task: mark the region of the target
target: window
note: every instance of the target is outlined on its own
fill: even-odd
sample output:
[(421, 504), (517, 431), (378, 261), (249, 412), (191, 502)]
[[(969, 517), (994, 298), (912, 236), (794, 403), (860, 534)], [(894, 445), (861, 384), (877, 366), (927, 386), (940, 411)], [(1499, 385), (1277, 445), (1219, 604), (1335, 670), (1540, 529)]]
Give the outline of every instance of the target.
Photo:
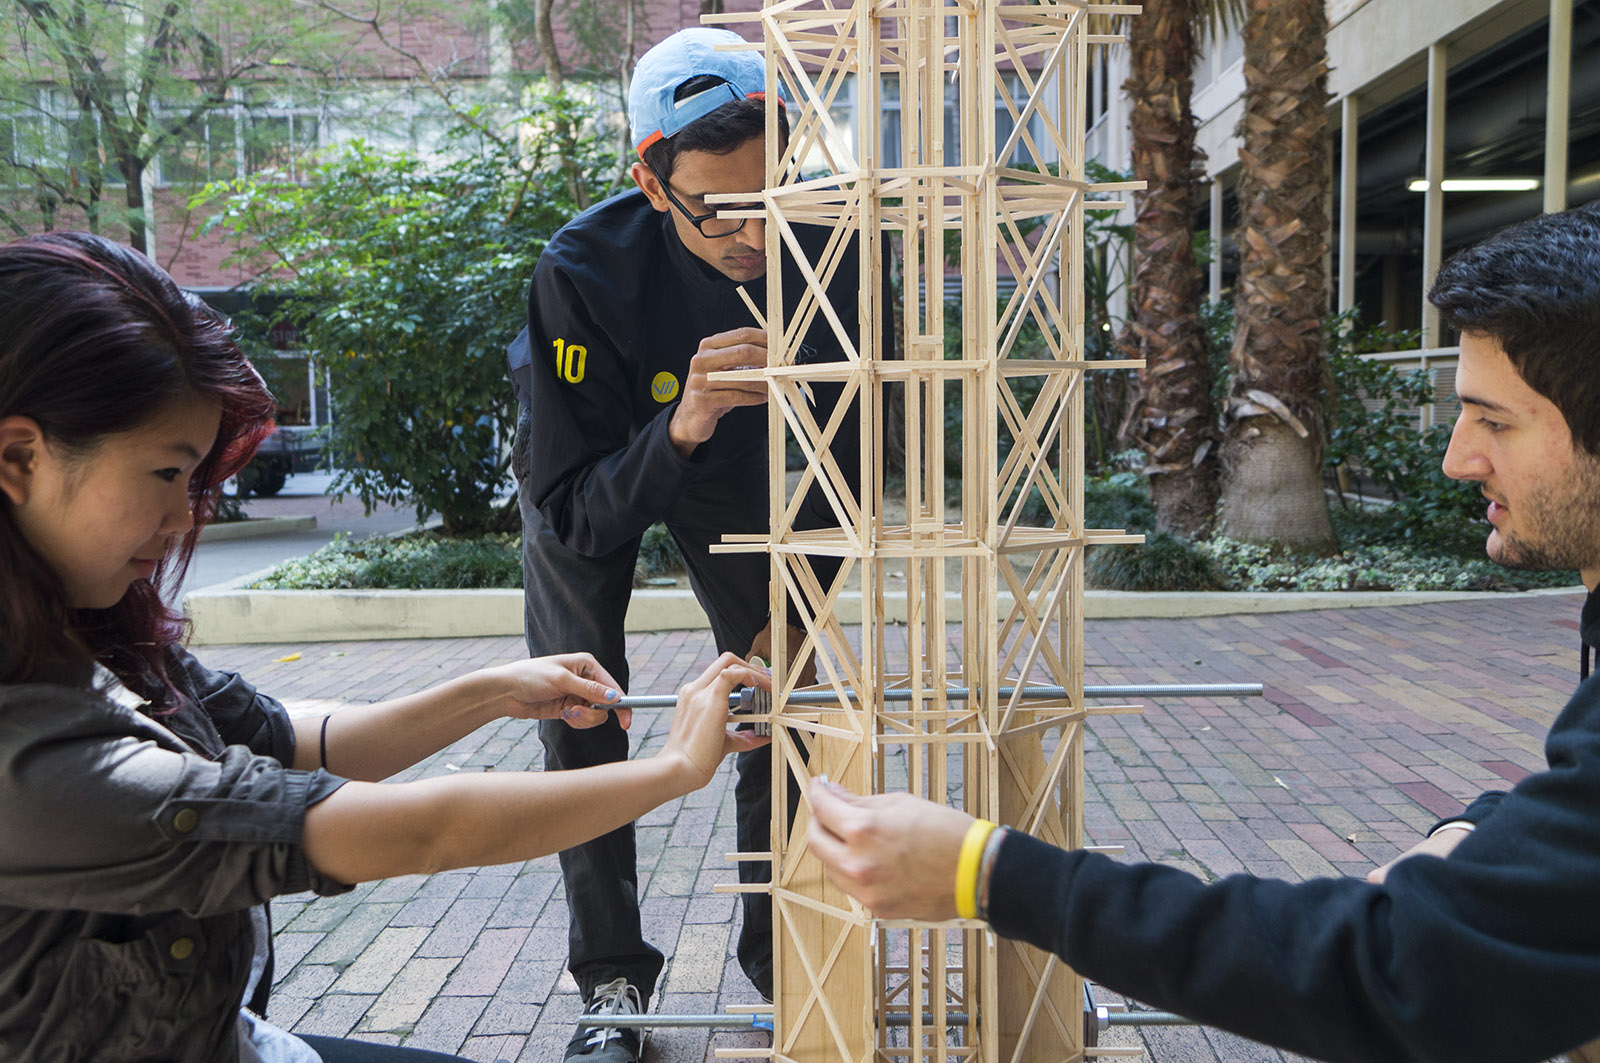
[(1232, 25), (1222, 28), (1208, 28), (1202, 31), (1197, 42), (1199, 53), (1195, 68), (1194, 91), (1198, 92), (1217, 82), (1243, 59), (1244, 43), (1241, 28)]
[[(884, 167), (897, 167), (905, 165), (902, 156), (902, 116), (898, 77), (886, 74), (881, 92), (883, 147), (881, 159)], [(944, 106), (944, 165), (958, 165), (960, 161), (959, 90), (955, 84), (947, 82)], [(1011, 109), (997, 92), (994, 99), (996, 148), (1003, 147), (1015, 127)], [(1021, 79), (1016, 75), (1005, 75), (1011, 104), (1020, 112), (1026, 105)], [(1032, 153), (1025, 142), (1020, 139), (1008, 162), (1012, 164), (1029, 164), (1033, 162)], [(1037, 113), (1029, 118), (1028, 131), (1036, 145), (1043, 149), (1043, 123)]]
[[(1057, 159), (1035, 160), (1033, 151), (1028, 147), (1029, 137), (1039, 152), (1053, 152), (1045, 138), (1044, 126), (1038, 111), (1048, 105), (1048, 96), (1028, 119), (1027, 136), (1020, 138), (1008, 162), (1012, 165), (1032, 165), (1037, 161), (1054, 163)], [(996, 96), (996, 149), (1002, 148), (1016, 127), (1011, 111), (1003, 100)], [(1020, 77), (1016, 75), (1007, 75), (1008, 91), (1012, 106), (1020, 113), (1027, 105)], [(1036, 79), (1036, 91), (1051, 92), (1051, 86), (1039, 86)]]
[[(209, 112), (159, 154), (158, 181), (168, 185), (198, 184), (234, 178), (242, 174), (277, 172), (292, 181), (306, 180), (308, 156), (320, 145), (323, 123), (317, 106), (264, 95), (231, 101)], [(168, 121), (180, 121), (182, 114), (170, 111)]]
[[(880, 162), (883, 167), (895, 168), (907, 165), (912, 161), (904, 158), (904, 131), (899, 78), (897, 74), (886, 74), (883, 79), (880, 96), (882, 140)], [(943, 165), (955, 165), (959, 164), (959, 100), (954, 86), (947, 83), (944, 102), (943, 141)], [(934, 160), (922, 159), (923, 165)]]
[(254, 173), (271, 170), (280, 172), (296, 182), (303, 179), (308, 157), (319, 144), (320, 118), (315, 112), (273, 106), (264, 110), (250, 109), (245, 121), (245, 160), (248, 171)]
[(17, 97), (0, 101), (0, 165), (11, 167), (22, 167), (44, 162), (51, 157), (52, 110), (53, 94), (49, 89), (32, 90), (19, 86)]
[(0, 166), (11, 168), (24, 164), (34, 154), (29, 148), (29, 143), (33, 138), (27, 119), (22, 117), (10, 114), (0, 114)]
[(23, 97), (0, 102), (0, 167), (13, 173), (7, 180), (14, 185), (32, 183), (30, 178), (19, 178), (14, 171), (37, 166), (55, 171), (63, 165), (81, 181), (97, 175), (102, 187), (120, 186), (124, 179), (114, 159), (102, 159), (99, 117), (91, 111), (82, 108), (70, 94), (46, 88), (25, 90)]
[[(898, 75), (886, 74), (883, 79), (878, 120), (881, 136), (878, 166), (885, 168), (897, 168), (906, 165), (903, 153), (902, 105)], [(830, 110), (834, 125), (846, 142), (843, 153), (853, 159), (860, 128), (857, 115), (862, 103), (859, 84), (853, 76), (835, 98)], [(944, 114), (944, 165), (958, 165), (960, 158), (959, 119), (959, 100), (956, 86), (949, 84), (946, 90)], [(1005, 143), (1015, 126), (1011, 111), (998, 95), (994, 99), (997, 149)], [(815, 177), (829, 170), (824, 152), (814, 146), (800, 167), (806, 177)], [(1029, 118), (1029, 130), (1036, 145), (1045, 150), (1043, 122), (1037, 113)], [(1020, 111), (1024, 106), (1020, 78), (1008, 76), (1009, 90), (1014, 105)], [(1028, 146), (1020, 141), (1010, 160), (1014, 165), (1033, 162)], [(791, 104), (791, 120), (799, 112)]]
[(200, 119), (159, 154), (158, 182), (169, 185), (196, 184), (233, 179), (239, 173), (236, 120), (231, 107), (225, 110), (211, 112)]

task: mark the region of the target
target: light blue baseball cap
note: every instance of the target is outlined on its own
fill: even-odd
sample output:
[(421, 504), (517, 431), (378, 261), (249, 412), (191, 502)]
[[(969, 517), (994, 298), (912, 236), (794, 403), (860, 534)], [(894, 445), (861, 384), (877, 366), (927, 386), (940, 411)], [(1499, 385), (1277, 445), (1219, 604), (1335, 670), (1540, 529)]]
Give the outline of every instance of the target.
[[(693, 27), (676, 32), (651, 48), (637, 63), (630, 86), (628, 105), (631, 136), (640, 156), (655, 141), (667, 138), (734, 99), (765, 99), (765, 60), (755, 51), (718, 51), (719, 46), (748, 44), (732, 31), (705, 27)], [(705, 75), (721, 78), (722, 82), (681, 100), (673, 99), (678, 88), (689, 80)], [(785, 98), (780, 87), (779, 100)]]

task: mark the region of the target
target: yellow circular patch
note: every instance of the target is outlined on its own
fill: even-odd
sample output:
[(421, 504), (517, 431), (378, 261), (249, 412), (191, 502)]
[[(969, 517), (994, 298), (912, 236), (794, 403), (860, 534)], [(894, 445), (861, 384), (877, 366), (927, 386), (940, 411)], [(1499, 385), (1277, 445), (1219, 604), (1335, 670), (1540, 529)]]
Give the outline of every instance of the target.
[(657, 374), (652, 381), (651, 390), (652, 397), (659, 403), (665, 404), (675, 400), (679, 394), (680, 386), (679, 380), (670, 372), (663, 371)]

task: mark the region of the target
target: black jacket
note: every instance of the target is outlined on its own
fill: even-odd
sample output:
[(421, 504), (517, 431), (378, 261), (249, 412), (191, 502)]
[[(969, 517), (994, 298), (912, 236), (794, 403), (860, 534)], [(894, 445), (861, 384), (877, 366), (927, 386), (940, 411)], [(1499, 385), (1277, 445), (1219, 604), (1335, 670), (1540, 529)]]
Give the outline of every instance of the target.
[[(607, 555), (658, 521), (714, 529), (719, 535), (767, 531), (767, 410), (762, 406), (732, 409), (689, 460), (677, 454), (666, 431), (698, 342), (709, 335), (756, 324), (732, 282), (684, 248), (668, 215), (658, 213), (637, 189), (593, 206), (558, 232), (539, 258), (529, 296), (529, 329), (510, 350), (512, 375), (519, 401), (528, 409), (527, 493), (565, 546), (589, 556)], [(849, 248), (827, 290), (853, 337), (860, 280), (856, 253)], [(799, 360), (809, 362), (842, 360), (842, 346), (820, 314), (806, 334)], [(847, 473), (858, 467), (858, 434), (853, 413), (830, 448)], [(799, 521), (802, 528), (837, 524), (820, 491), (812, 491)], [(784, 292), (791, 309), (803, 290), (801, 274), (785, 254)], [(796, 225), (799, 240), (814, 257), (829, 235), (821, 227)], [(815, 385), (819, 419), (825, 419), (840, 395), (840, 385)], [(756, 306), (765, 310), (765, 278), (744, 285)]]
[[(991, 885), (990, 914), (995, 930), (1056, 953), (1085, 976), (1123, 994), (1251, 1038), (1324, 1060), (1512, 1063), (1545, 1059), (1600, 1035), (1600, 675), (1583, 680), (1552, 728), (1546, 743), (1548, 770), (1529, 776), (1483, 814), (1448, 859), (1415, 856), (1392, 867), (1382, 886), (1355, 879), (1321, 879), (1295, 884), (1237, 875), (1208, 886), (1188, 873), (1151, 864), (1124, 865), (1097, 854), (1062, 851), (1014, 831), (1001, 846)], [(1600, 645), (1600, 593), (1591, 593), (1583, 611), (1582, 636), (1588, 645)]]

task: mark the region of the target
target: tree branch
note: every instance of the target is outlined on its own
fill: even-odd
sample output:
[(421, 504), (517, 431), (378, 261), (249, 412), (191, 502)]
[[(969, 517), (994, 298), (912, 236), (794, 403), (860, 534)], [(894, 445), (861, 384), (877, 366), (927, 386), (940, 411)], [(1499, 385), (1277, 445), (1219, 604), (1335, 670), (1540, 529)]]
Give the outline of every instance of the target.
[(456, 102), (421, 57), (390, 40), (380, 24), (381, 3), (372, 16), (366, 17), (345, 10), (330, 0), (313, 0), (316, 6), (334, 16), (368, 27), (380, 44), (412, 65), (428, 89), (435, 94), (453, 115), (480, 134), (503, 148), (507, 145), (507, 140)]

